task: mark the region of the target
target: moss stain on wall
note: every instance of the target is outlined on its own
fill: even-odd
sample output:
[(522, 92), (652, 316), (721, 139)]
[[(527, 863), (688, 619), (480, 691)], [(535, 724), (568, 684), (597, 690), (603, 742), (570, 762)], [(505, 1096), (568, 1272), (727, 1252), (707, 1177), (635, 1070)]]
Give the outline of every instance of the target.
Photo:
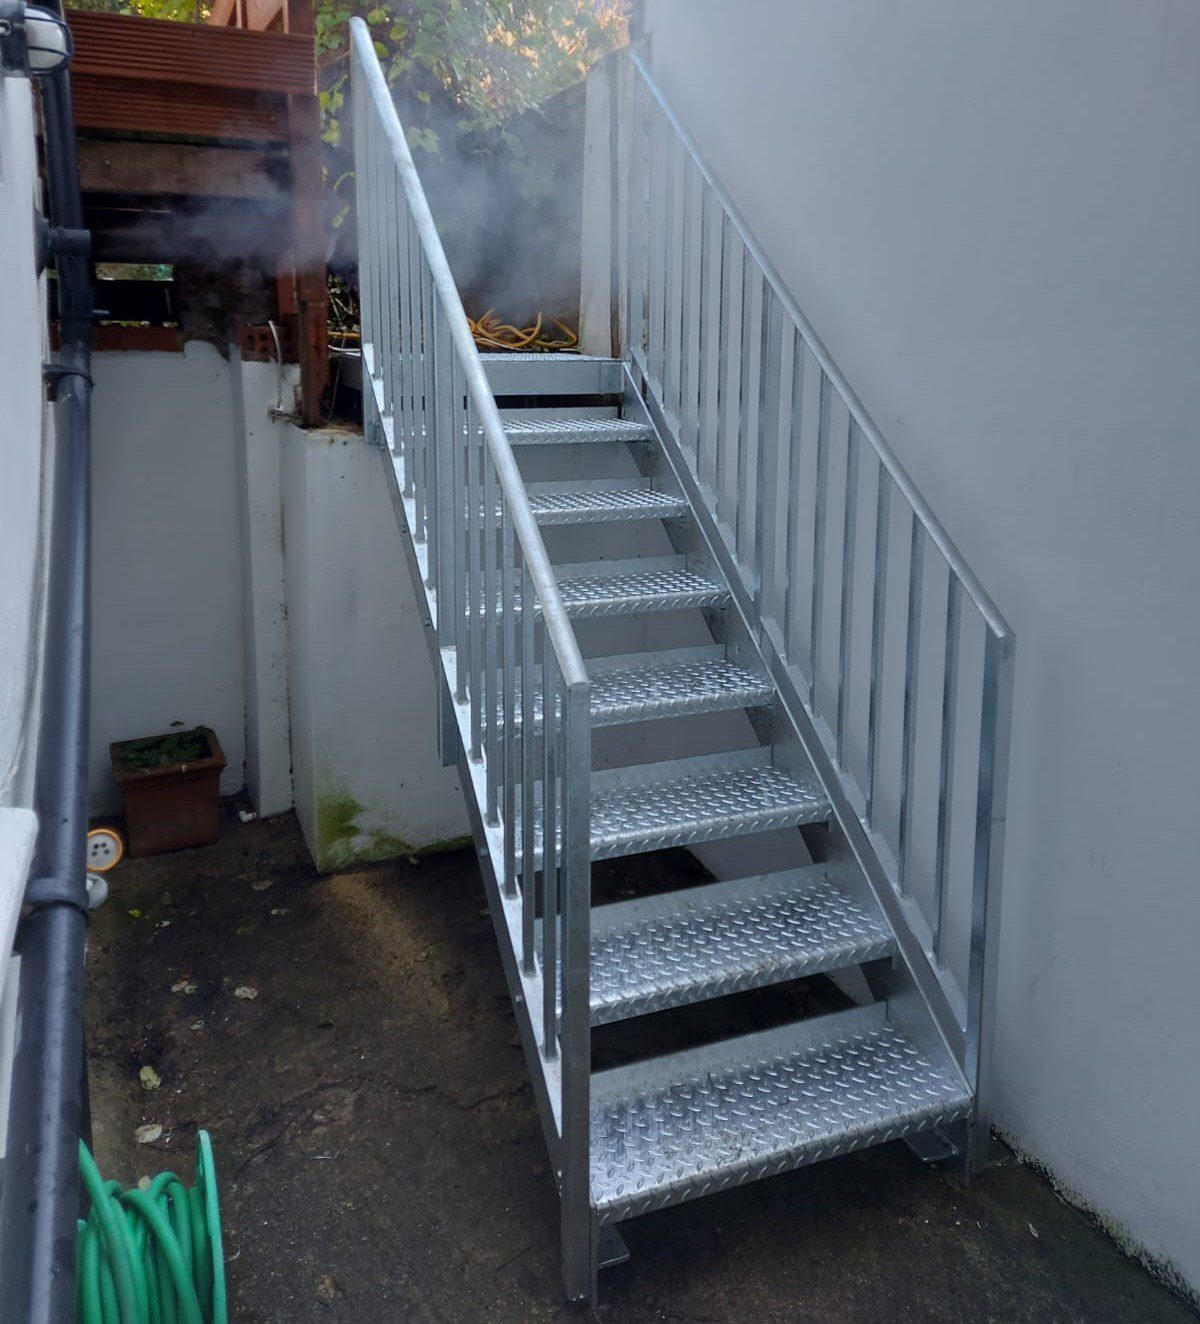
[(324, 779), (318, 791), (316, 812), (317, 830), (317, 867), (324, 872), (369, 863), (377, 863), (413, 853), (413, 847), (401, 837), (382, 829), (363, 829), (357, 822), (366, 809), (349, 792), (329, 779)]

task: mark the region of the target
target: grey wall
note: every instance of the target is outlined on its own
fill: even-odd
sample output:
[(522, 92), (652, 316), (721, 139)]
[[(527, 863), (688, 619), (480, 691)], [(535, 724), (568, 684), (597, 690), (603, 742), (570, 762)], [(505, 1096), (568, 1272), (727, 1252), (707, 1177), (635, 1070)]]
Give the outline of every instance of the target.
[(303, 431), (292, 427), (283, 445), (282, 466), (295, 808), (313, 859), (327, 871), (462, 842), (470, 831), (455, 771), (440, 767), (436, 741), (437, 688), (378, 448), (347, 431)]
[(0, 80), (0, 234), (5, 235), (6, 265), (0, 280), (0, 568), (0, 786), (0, 804), (28, 804), (31, 796), (32, 744), (36, 734), (30, 721), (32, 692), (37, 680), (36, 656), (42, 587), (41, 518), (43, 467), (51, 451), (43, 443), (43, 394), (40, 369), (45, 355), (41, 290), (35, 269), (33, 219), (37, 193), (37, 161), (31, 88), (23, 79)]
[(245, 718), (242, 552), (239, 525), (239, 484), (229, 363), (210, 345), (193, 341), (183, 354), (104, 352), (93, 357), (93, 502), (91, 786), (94, 810), (109, 813), (120, 806), (109, 766), (109, 742), (166, 731), (174, 721), (212, 726), (229, 761), (220, 786), (225, 795), (239, 790), (244, 782)]
[(1195, 975), (1200, 898), (1192, 840), (1200, 676), (1200, 457), (1200, 10), (1189, 0), (1097, 5), (1091, 0), (908, 0), (805, 0), (646, 0), (654, 64), (665, 90), (836, 359), (1017, 632), (1019, 644), (998, 1018), (999, 1126), (1114, 1226), (1200, 1288), (1200, 1214), (1197, 1210), (1200, 986)]

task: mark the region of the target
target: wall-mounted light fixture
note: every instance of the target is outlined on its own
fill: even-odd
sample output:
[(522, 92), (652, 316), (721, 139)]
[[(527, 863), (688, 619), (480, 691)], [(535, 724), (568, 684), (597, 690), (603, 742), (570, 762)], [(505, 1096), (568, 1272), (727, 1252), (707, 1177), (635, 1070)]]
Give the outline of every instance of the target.
[(0, 0), (0, 77), (43, 77), (54, 73), (69, 64), (73, 51), (72, 39), (67, 23), (61, 15), (41, 6), (24, 4), (24, 0)]

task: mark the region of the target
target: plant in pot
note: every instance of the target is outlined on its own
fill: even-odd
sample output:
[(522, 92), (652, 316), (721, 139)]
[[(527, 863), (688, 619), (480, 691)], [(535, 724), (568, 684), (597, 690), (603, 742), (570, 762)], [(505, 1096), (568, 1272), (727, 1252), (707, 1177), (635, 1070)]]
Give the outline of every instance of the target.
[(145, 856), (216, 842), (219, 828), (219, 777), (227, 762), (213, 730), (202, 726), (115, 743), (110, 746), (112, 770), (123, 797), (128, 846), (132, 856)]

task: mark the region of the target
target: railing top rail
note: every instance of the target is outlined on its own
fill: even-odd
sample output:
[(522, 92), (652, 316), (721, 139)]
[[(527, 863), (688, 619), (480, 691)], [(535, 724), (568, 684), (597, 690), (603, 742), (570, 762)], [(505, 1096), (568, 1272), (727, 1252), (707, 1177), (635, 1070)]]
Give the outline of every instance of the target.
[(886, 470), (993, 635), (1005, 645), (1012, 640), (1012, 629), (962, 556), (892, 450), (789, 291), (724, 188), (716, 178), (695, 143), (670, 106), (641, 56), (631, 49), (632, 63), (734, 226), (749, 255), (755, 260), (786, 313), (792, 318), (827, 378), (845, 401), (856, 424), (872, 446)]
[(465, 374), (467, 390), (475, 407), (483, 434), (495, 465), (498, 482), (542, 610), (544, 627), (553, 645), (564, 681), (571, 687), (588, 684), (587, 671), (572, 628), (513, 453), (508, 440), (477, 349), (466, 314), (366, 23), (358, 17), (351, 19), (351, 40), (371, 99), (388, 142), (437, 293), (447, 316), (450, 334)]

